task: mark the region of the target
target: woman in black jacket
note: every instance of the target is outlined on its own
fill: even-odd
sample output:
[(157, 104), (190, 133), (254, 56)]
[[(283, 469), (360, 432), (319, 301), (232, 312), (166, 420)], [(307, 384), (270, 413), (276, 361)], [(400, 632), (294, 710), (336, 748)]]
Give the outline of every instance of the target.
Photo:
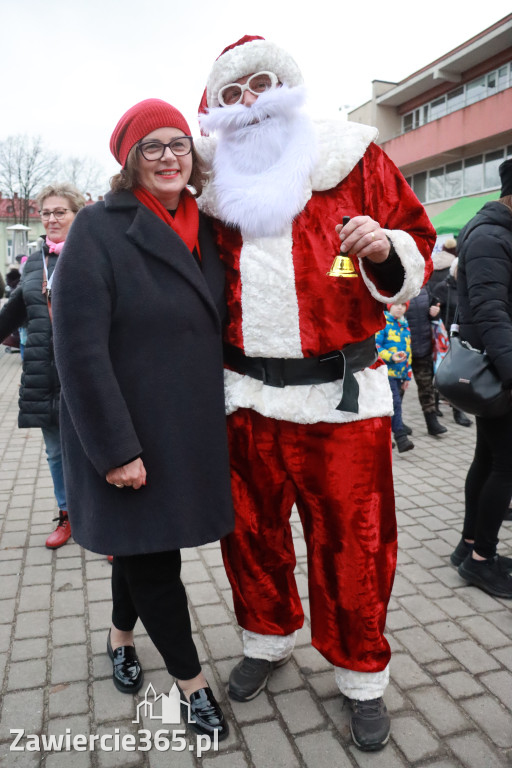
[(59, 419), (60, 384), (55, 365), (51, 321), (48, 308), (48, 289), (51, 285), (57, 261), (76, 213), (85, 205), (85, 200), (79, 191), (70, 184), (54, 184), (43, 189), (38, 198), (41, 219), (47, 234), (41, 250), (32, 254), (25, 263), (21, 284), (16, 287), (7, 303), (0, 312), (0, 340), (26, 323), (27, 331), (20, 388), (18, 425), (22, 428), (39, 427), (42, 431), (58, 509), (58, 524), (55, 530), (46, 540), (46, 546), (53, 550), (66, 543), (71, 535), (67, 509), (67, 501), (63, 474)]
[[(512, 388), (512, 158), (499, 166), (503, 185), (500, 200), (486, 204), (461, 232), (458, 241), (459, 254), (458, 277), (459, 314), (460, 336), (474, 347), (486, 351), (494, 364), (505, 387)], [(512, 559), (496, 555), (499, 530), (507, 512), (512, 492), (512, 409), (504, 416), (492, 419), (476, 417), (477, 435), (475, 454), (466, 479), (465, 492), (465, 515), (462, 539), (451, 556), (451, 561), (465, 580), (491, 594), (502, 598), (512, 598)]]
[(431, 320), (438, 316), (440, 310), (438, 306), (432, 304), (426, 287), (422, 287), (419, 294), (410, 301), (406, 316), (409, 325), (411, 337), (411, 366), (417, 386), (418, 396), (427, 427), (428, 435), (437, 436), (447, 432), (447, 428), (439, 423), (436, 412), (435, 390), (433, 384), (432, 328)]
[(233, 520), (224, 401), (221, 320), (224, 309), (224, 272), (206, 221), (199, 214), (195, 198), (186, 187), (190, 183), (200, 193), (202, 177), (187, 123), (177, 109), (159, 99), (149, 99), (133, 106), (118, 122), (109, 146), (123, 169), (113, 180), (104, 201), (84, 208), (77, 217), (59, 264), (52, 299), (57, 362), (62, 385), (61, 409), (65, 474), (73, 536), (80, 545), (94, 552), (113, 555), (112, 587), (113, 601), (112, 623), (107, 640), (107, 651), (113, 663), (113, 682), (119, 691), (132, 694), (142, 686), (143, 672), (133, 644), (133, 629), (139, 617), (189, 704), (195, 730), (223, 739), (228, 735), (228, 726), (201, 669), (192, 635), (186, 595), (180, 576), (182, 547), (193, 547), (217, 540), (232, 530)]

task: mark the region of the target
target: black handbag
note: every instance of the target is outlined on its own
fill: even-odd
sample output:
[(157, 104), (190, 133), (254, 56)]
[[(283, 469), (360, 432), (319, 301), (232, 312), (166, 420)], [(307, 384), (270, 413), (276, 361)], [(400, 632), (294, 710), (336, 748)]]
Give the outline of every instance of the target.
[(455, 408), (480, 417), (495, 418), (505, 415), (512, 407), (511, 390), (504, 388), (496, 370), (487, 354), (474, 348), (460, 338), (457, 330), (450, 330), (450, 346), (439, 366), (434, 378), (435, 386), (441, 395)]

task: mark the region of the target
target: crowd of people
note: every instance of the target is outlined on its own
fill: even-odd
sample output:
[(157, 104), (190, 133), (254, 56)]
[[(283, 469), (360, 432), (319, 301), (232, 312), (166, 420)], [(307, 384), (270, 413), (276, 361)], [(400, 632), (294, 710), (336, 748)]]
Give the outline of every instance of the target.
[[(383, 698), (389, 679), (390, 649), (384, 630), (398, 554), (392, 470), (392, 433), (400, 454), (414, 447), (401, 413), (402, 398), (413, 375), (429, 436), (446, 433), (433, 384), (434, 361), (443, 354), (431, 326), (450, 323), (459, 294), (462, 333), (493, 356), (507, 386), (512, 386), (512, 306), (498, 310), (512, 293), (512, 210), (509, 191), (482, 216), (482, 227), (463, 235), (458, 279), (453, 267), (455, 243), (447, 243), (431, 278), (435, 232), (420, 202), (376, 140), (375, 128), (342, 121), (313, 121), (304, 110), (305, 92), (300, 68), (286, 51), (260, 37), (246, 36), (226, 48), (212, 65), (198, 112), (202, 137), (194, 142), (188, 122), (176, 107), (153, 97), (130, 107), (114, 127), (109, 146), (120, 167), (104, 200), (90, 206), (71, 185), (48, 186), (39, 196), (40, 214), (47, 233), (42, 249), (28, 257), (20, 284), (0, 313), (0, 339), (21, 327), (27, 328), (20, 395), (19, 426), (42, 428), (59, 513), (58, 526), (45, 543), (50, 549), (64, 545), (71, 535), (84, 548), (108, 556), (112, 563), (112, 622), (106, 640), (115, 688), (128, 695), (141, 689), (144, 675), (132, 634), (139, 618), (179, 687), (196, 732), (226, 738), (230, 727), (198, 661), (182, 577), (180, 549), (219, 540), (243, 642), (243, 657), (229, 675), (228, 694), (234, 700), (248, 703), (264, 689), (273, 670), (289, 661), (304, 615), (294, 576), (295, 559), (289, 515), (296, 504), (307, 545), (312, 644), (333, 666), (337, 687), (350, 706), (352, 740), (361, 751), (380, 751), (390, 738), (390, 718)], [(511, 561), (496, 554), (497, 533), (512, 493), (510, 416), (497, 426), (477, 418), (477, 451), (467, 480), (464, 534), (452, 560), (467, 581), (500, 596), (512, 597)], [(489, 301), (471, 272), (485, 249), (480, 237), (497, 243), (501, 268)], [(332, 265), (340, 253), (350, 267), (338, 272)], [(465, 413), (453, 411), (456, 424), (472, 425)], [(502, 331), (508, 341), (504, 351), (495, 338)], [(492, 525), (483, 513), (493, 507)]]

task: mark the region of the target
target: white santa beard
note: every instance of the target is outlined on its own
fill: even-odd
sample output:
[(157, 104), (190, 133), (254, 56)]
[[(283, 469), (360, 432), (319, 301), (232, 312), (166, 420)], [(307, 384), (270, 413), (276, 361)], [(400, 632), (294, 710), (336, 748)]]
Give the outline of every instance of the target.
[(299, 111), (304, 101), (304, 90), (300, 88), (289, 89), (284, 87), (262, 94), (251, 107), (215, 108), (200, 123), (207, 131), (218, 130), (220, 134), (214, 162), (214, 184), (220, 218), (226, 223), (238, 226), (244, 236), (265, 237), (282, 235), (289, 228), (293, 219), (304, 207), (311, 193), (310, 177), (317, 157), (316, 135), (310, 118)]

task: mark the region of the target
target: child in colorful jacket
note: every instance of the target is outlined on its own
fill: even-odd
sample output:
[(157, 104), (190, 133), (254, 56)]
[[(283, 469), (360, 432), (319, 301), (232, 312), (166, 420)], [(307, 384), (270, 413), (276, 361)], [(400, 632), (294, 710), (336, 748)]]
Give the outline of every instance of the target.
[(413, 449), (415, 445), (409, 439), (402, 420), (402, 398), (412, 376), (411, 361), (411, 340), (409, 326), (405, 314), (409, 302), (388, 305), (388, 310), (385, 314), (386, 320), (386, 327), (376, 334), (376, 342), (379, 355), (386, 363), (388, 367), (388, 377), (392, 393), (394, 413), (392, 420), (392, 429), (399, 453)]

